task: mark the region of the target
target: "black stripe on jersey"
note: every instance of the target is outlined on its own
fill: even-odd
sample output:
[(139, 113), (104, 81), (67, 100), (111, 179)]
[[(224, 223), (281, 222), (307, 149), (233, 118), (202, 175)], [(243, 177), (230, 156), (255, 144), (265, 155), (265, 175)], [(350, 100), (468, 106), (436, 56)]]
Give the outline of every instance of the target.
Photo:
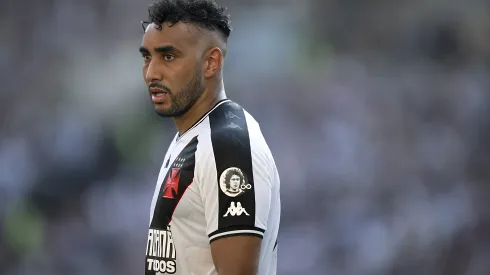
[(277, 247), (278, 241), (276, 240), (275, 244), (273, 248), (273, 252)]
[[(246, 226), (249, 228), (255, 228), (255, 216), (256, 212), (254, 188), (254, 182), (250, 139), (244, 109), (236, 103), (230, 101), (220, 105), (213, 112), (209, 114), (209, 119), (211, 134), (211, 139), (217, 172), (218, 196), (219, 211), (218, 212), (218, 231), (230, 229), (236, 226)], [(231, 186), (231, 178), (234, 176), (226, 177), (229, 171), (237, 169), (233, 168), (237, 168), (241, 171), (239, 190), (235, 188), (236, 193), (230, 193), (226, 194), (222, 187), (221, 177), (226, 178), (228, 182), (226, 186)]]
[(265, 230), (257, 227), (245, 226), (233, 226), (222, 229), (218, 229), (207, 236), (211, 239), (213, 239), (213, 237), (219, 234), (220, 234), (231, 231), (241, 231), (245, 230), (250, 231), (257, 231), (257, 234), (261, 236), (264, 234)]
[(195, 153), (197, 148), (198, 140), (197, 135), (189, 142), (175, 159), (168, 170), (161, 187), (154, 211), (151, 223), (151, 228), (164, 229), (171, 221), (173, 213), (185, 191), (192, 182), (194, 178), (195, 158)]

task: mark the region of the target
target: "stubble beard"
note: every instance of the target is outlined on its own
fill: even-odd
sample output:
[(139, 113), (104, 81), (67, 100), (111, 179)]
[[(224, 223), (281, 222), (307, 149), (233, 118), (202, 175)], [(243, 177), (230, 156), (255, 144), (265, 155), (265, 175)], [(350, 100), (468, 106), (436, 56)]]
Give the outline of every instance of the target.
[(167, 118), (168, 117), (179, 117), (183, 115), (189, 111), (197, 101), (204, 92), (204, 88), (201, 82), (201, 78), (198, 70), (185, 88), (183, 88), (176, 96), (172, 93), (168, 93), (170, 100), (171, 105), (168, 109), (163, 111), (159, 110), (156, 111), (159, 116)]

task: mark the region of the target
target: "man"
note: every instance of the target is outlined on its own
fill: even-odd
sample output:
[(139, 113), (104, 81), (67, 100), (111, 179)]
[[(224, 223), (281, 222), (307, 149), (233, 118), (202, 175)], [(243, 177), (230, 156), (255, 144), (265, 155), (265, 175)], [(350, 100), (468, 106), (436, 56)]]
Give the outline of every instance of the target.
[[(276, 275), (277, 251), (276, 247), (280, 216), (279, 176), (271, 153), (263, 137), (258, 124), (242, 107), (226, 98), (223, 81), (223, 64), (231, 28), (224, 8), (209, 0), (160, 0), (149, 6), (149, 17), (140, 50), (144, 61), (143, 74), (156, 112), (163, 117), (172, 117), (178, 131), (166, 154), (161, 168), (151, 206), (151, 214), (146, 253), (146, 274), (208, 275), (247, 275), (251, 274)], [(240, 194), (230, 194), (222, 185), (223, 179), (232, 170), (243, 176), (243, 182), (239, 184)]]
[(222, 191), (227, 195), (231, 197), (235, 197), (243, 193), (248, 187), (251, 188), (251, 184), (245, 184), (244, 177), (239, 169), (229, 168), (222, 175), (220, 179), (220, 186)]

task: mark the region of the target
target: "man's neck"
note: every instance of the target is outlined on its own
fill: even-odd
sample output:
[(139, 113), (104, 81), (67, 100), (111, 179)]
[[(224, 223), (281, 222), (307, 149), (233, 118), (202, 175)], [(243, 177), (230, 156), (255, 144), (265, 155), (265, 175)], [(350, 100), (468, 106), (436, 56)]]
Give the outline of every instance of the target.
[[(220, 91), (216, 93), (213, 91), (206, 91), (185, 114), (179, 117), (174, 118), (174, 121), (180, 137), (181, 135), (194, 125), (198, 120), (208, 112), (221, 100), (226, 99), (226, 96), (222, 87), (216, 87)], [(210, 96), (211, 94), (216, 96)]]

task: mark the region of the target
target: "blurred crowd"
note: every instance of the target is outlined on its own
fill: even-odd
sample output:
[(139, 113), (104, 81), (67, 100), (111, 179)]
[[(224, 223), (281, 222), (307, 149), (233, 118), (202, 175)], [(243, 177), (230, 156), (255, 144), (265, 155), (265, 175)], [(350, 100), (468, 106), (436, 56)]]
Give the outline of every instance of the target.
[[(490, 59), (490, 2), (482, 0), (371, 0), (238, 1), (224, 0), (220, 4), (228, 5), (234, 27), (225, 64), (225, 84), (228, 97), (244, 106), (258, 121), (276, 159), (281, 178), (283, 210), (279, 244), (279, 275), (313, 274), (324, 275), (490, 275)], [(150, 202), (163, 156), (176, 131), (172, 122), (155, 116), (142, 78), (139, 48), (142, 32), (140, 21), (146, 19), (147, 3), (132, 0), (43, 0), (20, 2), (6, 0), (0, 3), (0, 226), (0, 275), (115, 274), (141, 274), (144, 267), (144, 250)]]

